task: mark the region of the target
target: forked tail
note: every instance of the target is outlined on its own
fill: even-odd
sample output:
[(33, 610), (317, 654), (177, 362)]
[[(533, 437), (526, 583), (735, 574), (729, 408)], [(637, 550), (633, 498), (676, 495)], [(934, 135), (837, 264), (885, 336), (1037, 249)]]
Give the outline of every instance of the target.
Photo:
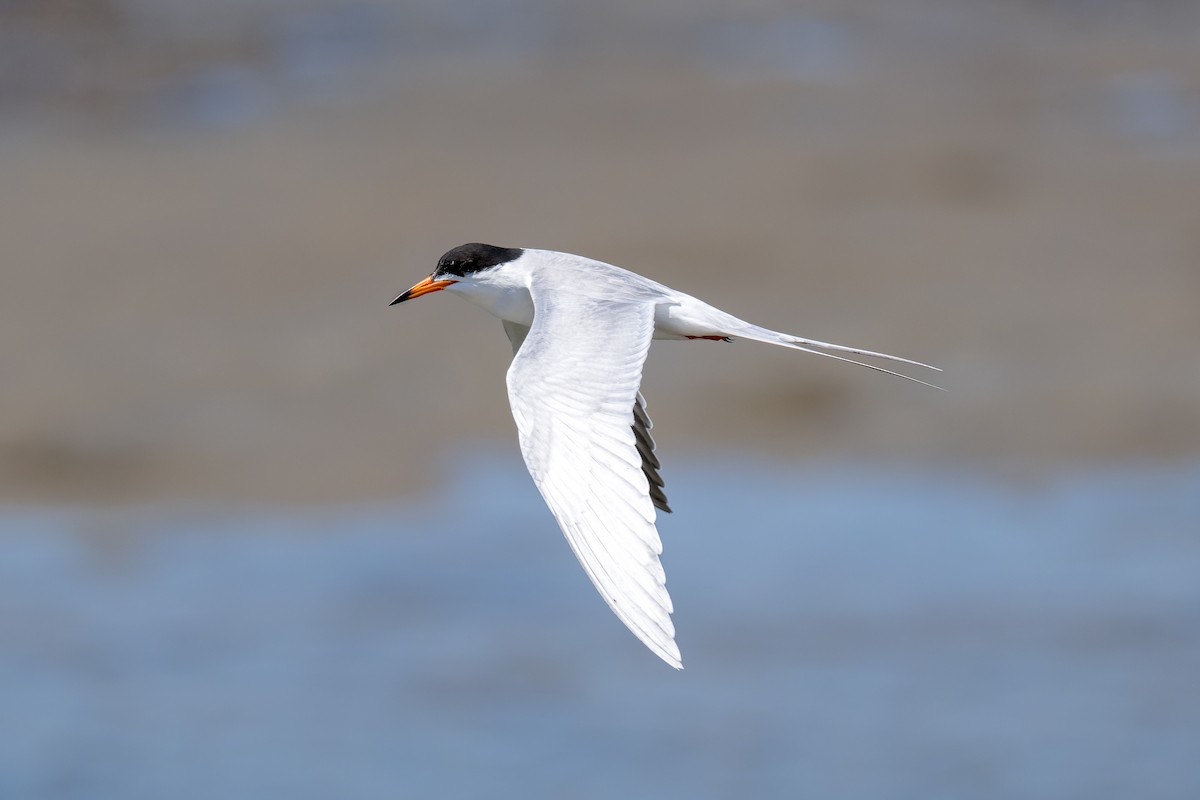
[(729, 335), (792, 348), (817, 355), (843, 361), (902, 378), (935, 389), (944, 390), (943, 387), (891, 370), (855, 359), (824, 351), (833, 351), (906, 364), (941, 372), (940, 368), (920, 362), (892, 355), (798, 337), (778, 332), (745, 322), (730, 315), (731, 324), (727, 328)]

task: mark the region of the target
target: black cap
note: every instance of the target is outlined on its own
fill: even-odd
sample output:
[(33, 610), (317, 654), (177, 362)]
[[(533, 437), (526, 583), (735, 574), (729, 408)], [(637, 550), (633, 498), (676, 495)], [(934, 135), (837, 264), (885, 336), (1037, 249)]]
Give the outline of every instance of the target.
[(513, 261), (520, 257), (524, 251), (520, 248), (506, 248), (480, 243), (469, 243), (454, 248), (443, 255), (439, 261), (434, 276), (447, 274), (463, 276), (488, 269)]

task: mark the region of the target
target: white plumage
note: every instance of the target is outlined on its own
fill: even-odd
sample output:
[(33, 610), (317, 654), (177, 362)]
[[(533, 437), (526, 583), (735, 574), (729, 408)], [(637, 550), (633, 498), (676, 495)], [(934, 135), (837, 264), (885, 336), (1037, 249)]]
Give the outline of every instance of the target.
[(659, 557), (662, 547), (655, 523), (657, 508), (668, 510), (639, 386), (651, 339), (747, 338), (836, 358), (892, 374), (889, 370), (823, 351), (834, 351), (934, 368), (908, 359), (786, 335), (747, 323), (701, 301), (619, 267), (564, 253), (469, 244), (448, 251), (434, 273), (398, 297), (393, 304), (442, 289), (458, 293), (502, 319), (515, 354), (507, 376), (508, 392), (522, 453), (531, 476), (582, 566), (609, 607), (644, 644), (673, 667), (683, 668), (670, 615), (673, 609)]

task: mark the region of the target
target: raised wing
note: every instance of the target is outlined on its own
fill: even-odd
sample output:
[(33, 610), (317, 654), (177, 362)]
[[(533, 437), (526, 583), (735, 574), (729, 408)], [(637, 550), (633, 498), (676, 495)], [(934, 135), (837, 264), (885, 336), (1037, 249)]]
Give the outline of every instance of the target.
[[(633, 410), (633, 428), (637, 448), (642, 460), (642, 469), (648, 481), (650, 498), (655, 507), (667, 513), (673, 513), (664, 489), (665, 485), (660, 473), (661, 464), (655, 453), (656, 446), (650, 431), (654, 426), (646, 411), (646, 401), (642, 393), (638, 390)], [(515, 322), (504, 320), (503, 327), (516, 355), (529, 332), (529, 327)]]
[[(659, 557), (662, 547), (655, 525), (655, 511), (643, 458), (654, 449), (638, 446), (635, 417), (641, 373), (654, 329), (654, 304), (644, 301), (599, 299), (574, 293), (559, 283), (550, 290), (535, 284), (531, 289), (536, 316), (515, 356), (506, 380), (524, 460), (537, 486), (585, 571), (611, 609), (650, 649), (674, 667), (682, 668), (670, 615), (672, 607)], [(521, 331), (504, 327), (516, 345)]]

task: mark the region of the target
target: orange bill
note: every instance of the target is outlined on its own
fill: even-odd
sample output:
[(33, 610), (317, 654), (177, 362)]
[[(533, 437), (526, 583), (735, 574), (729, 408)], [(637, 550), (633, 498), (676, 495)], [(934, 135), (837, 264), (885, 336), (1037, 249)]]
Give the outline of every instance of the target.
[(396, 298), (390, 305), (394, 305), (419, 296), (441, 290), (457, 282), (456, 280), (440, 279), (436, 279), (432, 274), (416, 284)]

